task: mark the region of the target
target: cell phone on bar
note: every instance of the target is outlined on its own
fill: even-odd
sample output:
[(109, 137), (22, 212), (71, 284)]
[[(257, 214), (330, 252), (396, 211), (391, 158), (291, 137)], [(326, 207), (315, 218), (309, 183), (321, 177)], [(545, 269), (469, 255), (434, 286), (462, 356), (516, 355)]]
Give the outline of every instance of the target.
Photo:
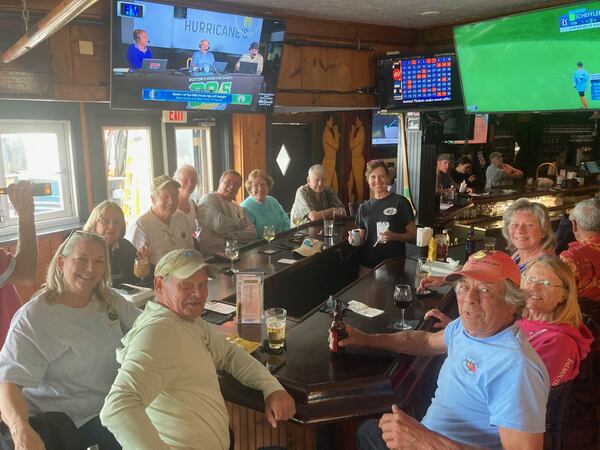
[[(51, 183), (32, 183), (32, 196), (48, 196), (52, 195), (52, 190)], [(0, 195), (4, 195), (8, 194), (8, 187), (0, 187)]]

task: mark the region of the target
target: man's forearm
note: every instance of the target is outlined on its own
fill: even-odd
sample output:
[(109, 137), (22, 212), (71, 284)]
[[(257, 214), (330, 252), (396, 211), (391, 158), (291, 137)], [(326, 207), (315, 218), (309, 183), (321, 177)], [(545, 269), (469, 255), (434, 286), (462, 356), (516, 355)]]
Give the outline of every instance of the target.
[(385, 350), (412, 355), (434, 356), (445, 353), (445, 349), (432, 345), (431, 338), (434, 333), (419, 331), (407, 331), (390, 334), (377, 334), (367, 335), (365, 342), (355, 344), (355, 346), (383, 349)]
[(37, 239), (35, 225), (34, 214), (32, 213), (19, 218), (19, 234), (17, 251), (15, 257), (16, 262), (15, 271), (13, 275), (15, 281), (24, 284), (33, 284), (37, 273), (37, 266), (38, 252)]

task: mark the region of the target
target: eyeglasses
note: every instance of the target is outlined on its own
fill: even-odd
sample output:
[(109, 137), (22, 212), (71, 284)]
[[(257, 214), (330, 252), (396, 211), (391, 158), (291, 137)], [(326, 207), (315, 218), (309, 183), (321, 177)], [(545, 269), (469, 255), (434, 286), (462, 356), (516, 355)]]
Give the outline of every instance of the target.
[(121, 226), (121, 220), (119, 219), (108, 219), (102, 216), (101, 215), (98, 219), (99, 222), (103, 224), (101, 225), (107, 226), (111, 226), (109, 225), (115, 226), (113, 227)]
[(533, 276), (529, 275), (527, 275), (522, 277), (522, 280), (526, 282), (527, 283), (536, 284), (545, 288), (557, 287), (558, 288), (564, 288), (564, 285), (556, 285), (549, 282), (548, 280), (544, 279), (538, 279)]

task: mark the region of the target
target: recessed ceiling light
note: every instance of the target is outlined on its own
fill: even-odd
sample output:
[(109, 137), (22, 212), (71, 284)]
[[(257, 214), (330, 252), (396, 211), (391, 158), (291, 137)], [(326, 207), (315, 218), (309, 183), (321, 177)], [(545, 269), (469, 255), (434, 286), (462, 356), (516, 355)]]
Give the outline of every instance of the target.
[(422, 16), (433, 15), (441, 14), (440, 13), (439, 11), (426, 11), (419, 14)]

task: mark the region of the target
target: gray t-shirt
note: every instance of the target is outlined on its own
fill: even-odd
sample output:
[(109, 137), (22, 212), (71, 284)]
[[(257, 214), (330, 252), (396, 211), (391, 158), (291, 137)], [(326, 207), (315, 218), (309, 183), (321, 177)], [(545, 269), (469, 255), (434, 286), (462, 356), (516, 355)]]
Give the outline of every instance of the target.
[(102, 302), (94, 297), (85, 308), (74, 308), (47, 301), (47, 294), (42, 292), (18, 310), (12, 321), (5, 344), (0, 353), (0, 382), (19, 385), (28, 404), (30, 417), (42, 412), (59, 411), (66, 413), (78, 427), (98, 415), (117, 373), (116, 349), (121, 346), (121, 340), (131, 327), (141, 311), (116, 294), (115, 310), (108, 311)]
[(490, 165), (486, 170), (486, 184), (491, 188), (506, 186), (513, 186), (513, 179), (505, 172), (500, 168), (494, 165)]

